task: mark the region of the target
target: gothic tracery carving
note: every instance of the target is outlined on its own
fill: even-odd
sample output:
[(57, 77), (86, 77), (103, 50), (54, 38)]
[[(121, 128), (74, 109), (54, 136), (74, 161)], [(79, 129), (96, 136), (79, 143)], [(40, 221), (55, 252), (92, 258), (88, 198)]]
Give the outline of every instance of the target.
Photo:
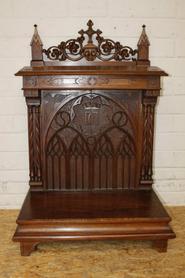
[[(111, 189), (113, 185), (112, 181), (119, 180), (118, 187), (124, 187), (135, 186), (131, 184), (132, 178), (130, 178), (131, 170), (135, 172), (136, 146), (134, 139), (134, 132), (128, 114), (118, 106), (102, 96), (90, 93), (79, 97), (68, 103), (57, 112), (54, 117), (48, 132), (48, 138), (46, 148), (46, 164), (50, 165), (50, 169), (56, 169), (48, 175), (49, 167), (47, 171), (48, 179), (48, 187), (52, 184), (58, 188), (64, 187), (68, 189), (73, 188), (80, 189), (81, 185), (86, 184), (88, 191), (90, 188), (99, 189), (109, 186)], [(128, 171), (128, 176), (119, 173), (114, 170), (115, 164), (119, 164), (121, 168), (126, 168), (125, 174)], [(63, 169), (63, 178), (65, 175), (65, 181), (62, 182), (55, 179)], [(97, 121), (101, 117), (101, 127), (98, 126)], [(109, 116), (110, 109), (113, 114)], [(87, 123), (85, 118), (88, 118)], [(96, 175), (96, 180), (93, 179)]]

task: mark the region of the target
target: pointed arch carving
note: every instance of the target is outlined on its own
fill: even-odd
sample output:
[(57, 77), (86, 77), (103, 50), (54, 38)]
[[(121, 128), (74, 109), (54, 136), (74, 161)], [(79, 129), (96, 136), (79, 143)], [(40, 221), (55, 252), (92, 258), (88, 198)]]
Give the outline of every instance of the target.
[(87, 93), (79, 96), (65, 103), (55, 114), (48, 129), (46, 138), (45, 151), (46, 178), (45, 187), (49, 190), (97, 190), (127, 188), (135, 186), (135, 176), (132, 172), (137, 170), (136, 168), (137, 153), (135, 139), (136, 132), (133, 125), (127, 110), (122, 107), (110, 99), (98, 94), (92, 93)]
[(56, 156), (55, 155), (59, 157), (62, 155), (64, 155), (66, 152), (66, 148), (64, 143), (61, 139), (57, 133), (56, 135), (52, 137), (48, 144), (47, 149), (47, 151), (48, 155), (52, 156)]
[(73, 139), (71, 144), (69, 150), (70, 155), (75, 156), (75, 157), (89, 155), (89, 149), (87, 144), (83, 137), (81, 135), (77, 134), (77, 136)]

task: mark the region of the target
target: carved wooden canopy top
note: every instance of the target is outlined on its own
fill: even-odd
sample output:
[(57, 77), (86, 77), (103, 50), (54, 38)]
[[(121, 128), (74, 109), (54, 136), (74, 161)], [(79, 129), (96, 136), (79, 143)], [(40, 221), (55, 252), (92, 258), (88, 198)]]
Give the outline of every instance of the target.
[(46, 55), (48, 59), (53, 60), (57, 60), (62, 61), (67, 60), (76, 61), (80, 60), (84, 58), (88, 61), (93, 61), (97, 59), (104, 61), (117, 60), (115, 61), (130, 60), (135, 60), (136, 58), (137, 49), (133, 49), (128, 46), (123, 46), (120, 42), (116, 42), (110, 39), (106, 39), (101, 35), (102, 31), (98, 29), (96, 30), (93, 29), (93, 23), (90, 19), (87, 24), (88, 28), (84, 31), (82, 28), (78, 33), (81, 35), (75, 39), (70, 39), (66, 41), (62, 41), (58, 46), (52, 46), (47, 49), (42, 50)]

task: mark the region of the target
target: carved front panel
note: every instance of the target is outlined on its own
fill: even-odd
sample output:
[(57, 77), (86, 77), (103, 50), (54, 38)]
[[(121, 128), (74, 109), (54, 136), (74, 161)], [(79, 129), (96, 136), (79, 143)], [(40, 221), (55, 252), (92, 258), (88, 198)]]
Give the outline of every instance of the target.
[(90, 90), (86, 91), (44, 91), (42, 94), (42, 133), (43, 142), (42, 142), (44, 174), (44, 185), (47, 190), (107, 190), (125, 188), (133, 188), (138, 186), (138, 176), (140, 161), (140, 155), (138, 142), (141, 142), (140, 135), (139, 123), (141, 115), (140, 109), (141, 97), (141, 92), (116, 90), (114, 91), (105, 91)]

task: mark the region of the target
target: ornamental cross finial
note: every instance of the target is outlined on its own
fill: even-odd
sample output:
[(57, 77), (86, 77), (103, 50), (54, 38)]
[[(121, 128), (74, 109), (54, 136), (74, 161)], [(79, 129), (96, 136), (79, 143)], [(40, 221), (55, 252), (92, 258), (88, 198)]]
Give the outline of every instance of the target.
[(102, 33), (98, 28), (96, 31), (91, 27), (94, 25), (92, 21), (93, 20), (89, 20), (87, 23), (88, 28), (85, 32), (83, 29), (78, 32), (82, 37), (85, 33), (88, 37), (88, 43), (93, 43), (93, 42), (92, 38), (94, 34), (97, 34), (98, 36)]

